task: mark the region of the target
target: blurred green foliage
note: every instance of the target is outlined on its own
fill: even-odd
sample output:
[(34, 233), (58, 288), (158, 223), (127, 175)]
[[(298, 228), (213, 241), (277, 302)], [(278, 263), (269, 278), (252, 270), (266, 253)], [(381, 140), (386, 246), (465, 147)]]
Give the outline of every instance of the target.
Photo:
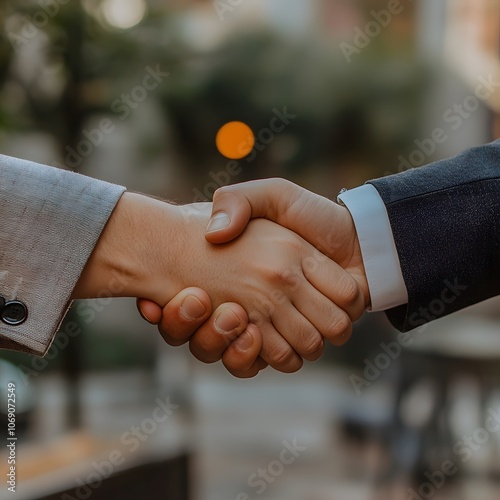
[[(268, 126), (273, 109), (286, 107), (299, 117), (285, 132), (296, 146), (293, 154), (275, 156), (271, 147), (261, 153), (243, 178), (273, 174), (274, 170), (292, 175), (317, 164), (340, 165), (345, 161), (374, 165), (386, 164), (407, 148), (418, 133), (420, 103), (426, 72), (415, 58), (410, 39), (389, 47), (384, 37), (376, 38), (351, 64), (347, 64), (338, 48), (333, 49), (320, 39), (296, 40), (284, 37), (266, 28), (234, 34), (213, 50), (201, 52), (192, 48), (181, 35), (176, 23), (178, 12), (153, 9), (138, 27), (124, 31), (108, 28), (81, 6), (81, 1), (73, 0), (60, 8), (43, 29), (43, 65), (46, 71), (56, 75), (61, 90), (47, 92), (41, 84), (44, 74), (28, 84), (11, 68), (17, 50), (36, 38), (19, 42), (15, 30), (4, 32), (0, 45), (0, 84), (9, 83), (21, 88), (24, 96), (22, 109), (8, 107), (8, 88), (0, 106), (0, 126), (7, 130), (43, 130), (53, 135), (63, 154), (65, 146), (77, 144), (87, 120), (97, 114), (110, 113), (110, 102), (135, 84), (147, 65), (159, 65), (171, 74), (170, 81), (159, 90), (159, 101), (174, 130), (179, 149), (194, 174), (204, 174), (204, 164), (219, 158), (214, 146), (214, 134), (222, 124), (233, 119), (245, 120), (257, 132)], [(11, 19), (8, 25), (19, 30), (41, 9), (37, 2), (7, 2), (3, 7), (5, 17)]]

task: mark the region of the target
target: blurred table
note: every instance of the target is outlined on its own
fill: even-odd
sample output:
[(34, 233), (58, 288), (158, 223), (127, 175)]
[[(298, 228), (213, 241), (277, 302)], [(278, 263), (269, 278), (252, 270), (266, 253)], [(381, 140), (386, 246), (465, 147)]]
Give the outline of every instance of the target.
[[(63, 498), (83, 498), (85, 488), (79, 486), (95, 482), (88, 487), (93, 500), (101, 500), (115, 498), (122, 500), (136, 500), (141, 497), (150, 500), (187, 500), (189, 496), (189, 470), (190, 456), (187, 446), (180, 440), (171, 440), (158, 435), (151, 438), (151, 443), (143, 443), (134, 453), (128, 453), (119, 440), (100, 439), (83, 432), (75, 432), (46, 443), (29, 443), (19, 444), (17, 451), (17, 484), (15, 496), (17, 500), (59, 500)], [(112, 453), (121, 455), (122, 459), (113, 466), (110, 461)], [(2, 491), (0, 498), (4, 498)]]

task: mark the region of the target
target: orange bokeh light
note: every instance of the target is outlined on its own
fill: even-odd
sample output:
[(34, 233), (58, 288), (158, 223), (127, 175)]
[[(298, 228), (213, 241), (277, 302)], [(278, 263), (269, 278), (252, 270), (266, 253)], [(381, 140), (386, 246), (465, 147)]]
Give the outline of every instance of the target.
[(230, 159), (240, 159), (245, 157), (253, 150), (255, 143), (255, 138), (253, 132), (249, 126), (242, 122), (236, 121), (228, 123), (221, 127), (216, 136), (216, 144), (219, 151), (222, 155)]

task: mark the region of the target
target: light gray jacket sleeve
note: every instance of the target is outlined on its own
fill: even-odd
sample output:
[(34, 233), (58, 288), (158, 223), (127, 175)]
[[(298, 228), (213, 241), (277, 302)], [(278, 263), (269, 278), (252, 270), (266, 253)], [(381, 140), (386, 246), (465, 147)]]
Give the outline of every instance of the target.
[(60, 169), (0, 155), (0, 295), (7, 302), (15, 300), (22, 302), (27, 310), (26, 320), (16, 326), (7, 324), (0, 310), (0, 348), (27, 352), (39, 355), (46, 353), (63, 318), (70, 305), (71, 294), (82, 271), (106, 223), (125, 188)]

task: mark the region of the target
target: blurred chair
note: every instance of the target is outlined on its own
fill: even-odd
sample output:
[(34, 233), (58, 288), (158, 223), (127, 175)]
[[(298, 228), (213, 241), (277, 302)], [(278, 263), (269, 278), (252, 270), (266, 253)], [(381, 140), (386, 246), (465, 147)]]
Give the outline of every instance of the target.
[[(394, 407), (394, 426), (390, 442), (393, 457), (391, 474), (409, 472), (417, 483), (424, 479), (423, 472), (440, 470), (444, 461), (448, 459), (459, 467), (459, 472), (452, 477), (458, 477), (466, 472), (459, 455), (453, 449), (462, 434), (472, 435), (478, 428), (483, 428), (495, 394), (500, 388), (500, 331), (498, 322), (467, 315), (457, 315), (446, 320), (430, 324), (421, 332), (415, 333), (411, 345), (402, 352), (397, 383), (396, 403)], [(467, 380), (475, 382), (473, 386), (474, 397), (468, 398), (467, 411), (459, 420), (454, 410), (459, 400), (467, 397), (466, 385), (459, 383)], [(498, 452), (498, 447), (493, 438), (488, 441), (489, 453)], [(484, 476), (494, 471), (484, 469)]]

